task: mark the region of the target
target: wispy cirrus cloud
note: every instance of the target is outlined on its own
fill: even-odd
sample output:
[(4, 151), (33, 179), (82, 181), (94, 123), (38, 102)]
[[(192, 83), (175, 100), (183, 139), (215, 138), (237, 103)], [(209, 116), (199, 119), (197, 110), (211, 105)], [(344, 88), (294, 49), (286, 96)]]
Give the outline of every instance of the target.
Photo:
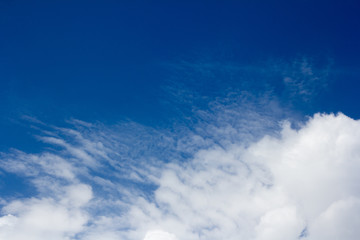
[[(308, 104), (326, 91), (328, 86), (329, 79), (334, 72), (333, 68), (333, 60), (328, 58), (321, 61), (305, 55), (291, 60), (279, 59), (269, 59), (265, 61), (254, 64), (241, 63), (204, 57), (189, 61), (182, 61), (169, 65), (175, 72), (174, 77), (169, 80), (170, 84), (166, 87), (166, 91), (176, 98), (174, 102), (188, 104), (195, 108), (201, 105), (205, 105), (216, 98), (226, 99), (226, 95), (230, 93), (237, 94), (240, 92), (252, 94), (259, 97), (265, 94), (277, 98), (284, 106), (291, 105)], [(212, 95), (205, 95), (210, 92)]]

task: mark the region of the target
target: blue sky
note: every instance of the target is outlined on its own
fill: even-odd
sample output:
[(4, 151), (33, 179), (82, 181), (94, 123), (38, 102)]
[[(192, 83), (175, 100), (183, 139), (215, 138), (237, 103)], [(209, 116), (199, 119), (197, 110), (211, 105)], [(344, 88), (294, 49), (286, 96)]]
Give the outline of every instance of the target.
[[(359, 5), (357, 1), (64, 1), (4, 1), (0, 2), (0, 164), (0, 237), (13, 240), (28, 236), (32, 239), (94, 239), (101, 234), (111, 239), (232, 239), (242, 235), (244, 239), (262, 239), (272, 233), (274, 239), (324, 239), (329, 235), (343, 239), (353, 239), (357, 232), (348, 221), (359, 208), (359, 192), (352, 184), (357, 175), (350, 170), (358, 168), (358, 136), (360, 60)], [(176, 197), (171, 197), (168, 189), (182, 197), (194, 195), (182, 209), (177, 208)], [(334, 225), (349, 226), (350, 230), (330, 233), (324, 230)], [(252, 198), (261, 199), (267, 197), (274, 200), (267, 204), (251, 206)], [(277, 215), (290, 217), (285, 223), (269, 226)], [(314, 191), (303, 178), (308, 175), (322, 191)], [(194, 209), (202, 209), (198, 219), (188, 227), (186, 219), (194, 219)], [(297, 166), (300, 174), (297, 179), (285, 173), (294, 170), (289, 166)], [(320, 192), (315, 206), (309, 205), (309, 195)], [(238, 215), (234, 215), (219, 206), (226, 201)], [(327, 190), (333, 183), (342, 186), (332, 194)], [(49, 210), (60, 214), (50, 219), (42, 213)], [(326, 150), (330, 147), (342, 162), (338, 163)], [(322, 168), (326, 168), (335, 174), (322, 176)], [(318, 159), (318, 165), (307, 162), (308, 158)], [(195, 195), (196, 187), (204, 190), (203, 195)], [(222, 195), (235, 201), (231, 202), (212, 195)], [(255, 195), (243, 190), (252, 185)], [(258, 189), (258, 181), (271, 190)], [(38, 219), (36, 230), (27, 232)], [(71, 218), (77, 219), (72, 228), (68, 223)], [(283, 160), (266, 159), (266, 154)], [(246, 211), (241, 204), (257, 211)], [(329, 213), (339, 217), (328, 220)], [(231, 189), (243, 189), (232, 195)], [(300, 149), (313, 155), (299, 154)], [(354, 162), (347, 158), (354, 155)], [(299, 187), (299, 194), (292, 192)], [(290, 230), (284, 233), (282, 227)], [(52, 228), (56, 224), (63, 227)]]

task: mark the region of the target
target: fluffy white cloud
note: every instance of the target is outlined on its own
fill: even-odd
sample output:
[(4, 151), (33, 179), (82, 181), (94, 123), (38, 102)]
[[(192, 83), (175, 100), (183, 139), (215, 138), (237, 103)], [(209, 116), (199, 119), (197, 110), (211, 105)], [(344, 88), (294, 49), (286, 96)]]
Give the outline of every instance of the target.
[(81, 207), (87, 203), (92, 197), (92, 192), (90, 187), (86, 185), (80, 184), (68, 187), (61, 198), (57, 200), (50, 198), (34, 198), (23, 200), (16, 200), (11, 202), (5, 207), (1, 211), (7, 215), (0, 218), (0, 239), (18, 240), (25, 239), (33, 240), (46, 239), (62, 240), (71, 239), (77, 233), (82, 231), (89, 218), (88, 214)]
[[(255, 142), (241, 141), (223, 141), (220, 145), (208, 139), (209, 135), (194, 133), (187, 138), (181, 138), (179, 147), (183, 153), (187, 145), (184, 139), (193, 139), (191, 149), (191, 157), (168, 163), (156, 161), (147, 154), (139, 154), (146, 148), (135, 142), (142, 149), (135, 154), (121, 155), (129, 149), (109, 132), (85, 136), (78, 131), (60, 130), (77, 138), (75, 144), (65, 140), (59, 141), (65, 150), (60, 153), (30, 155), (20, 152), (4, 155), (7, 163), (2, 164), (3, 169), (32, 178), (40, 193), (37, 197), (4, 202), (0, 219), (0, 239), (15, 240), (25, 239), (84, 240), (102, 239), (111, 240), (131, 240), (135, 239), (152, 240), (182, 240), (283, 239), (327, 240), (331, 239), (354, 240), (359, 235), (360, 211), (360, 122), (340, 114), (336, 115), (317, 114), (297, 130), (285, 122), (278, 133)], [(176, 143), (175, 139), (150, 136), (148, 142), (155, 146), (156, 141), (164, 141), (161, 150)], [(216, 132), (216, 138), (235, 133), (224, 130)], [(167, 151), (176, 151), (176, 146), (156, 156), (160, 159), (166, 157)], [(117, 171), (122, 168), (130, 172), (123, 179)], [(143, 191), (138, 190), (146, 181), (150, 181)], [(134, 158), (126, 164), (120, 161), (126, 158)], [(88, 164), (85, 160), (90, 158), (97, 163)], [(138, 177), (128, 178), (133, 171)], [(55, 164), (63, 170), (52, 167), (51, 162)], [(168, 152), (172, 159), (178, 155)], [(142, 162), (144, 156), (151, 160)], [(216, 125), (219, 130), (223, 125)]]
[(158, 226), (174, 234), (180, 239), (296, 239), (300, 237), (306, 239), (355, 239), (358, 233), (360, 185), (360, 123), (343, 115), (322, 115), (318, 114), (299, 130), (292, 129), (285, 123), (280, 137), (266, 137), (247, 148), (235, 145), (225, 148), (214, 148), (198, 152), (192, 161), (181, 165), (170, 165), (164, 170), (153, 202), (141, 200), (133, 206), (128, 217), (133, 220), (134, 227), (140, 229)]

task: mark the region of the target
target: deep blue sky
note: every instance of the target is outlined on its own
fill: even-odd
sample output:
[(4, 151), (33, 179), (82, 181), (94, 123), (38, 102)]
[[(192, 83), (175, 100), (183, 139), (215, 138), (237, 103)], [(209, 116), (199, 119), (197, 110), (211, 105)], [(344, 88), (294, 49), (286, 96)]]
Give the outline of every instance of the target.
[[(259, 212), (250, 202), (275, 202), (280, 200), (292, 207), (295, 188), (309, 200), (310, 212), (333, 201), (332, 206), (345, 196), (359, 197), (358, 188), (353, 187), (358, 175), (359, 138), (358, 123), (342, 116), (325, 115), (309, 122), (301, 135), (286, 129), (283, 138), (269, 138), (259, 147), (251, 144), (265, 135), (280, 137), (281, 122), (288, 119), (299, 130), (306, 119), (318, 112), (341, 112), (354, 119), (360, 119), (360, 5), (359, 0), (201, 0), (108, 1), (46, 0), (40, 1), (0, 0), (0, 222), (0, 239), (7, 231), (18, 239), (29, 235), (29, 239), (56, 239), (45, 234), (55, 232), (65, 238), (61, 225), (74, 230), (82, 213), (91, 217), (65, 239), (88, 239), (86, 234), (98, 230), (101, 239), (110, 228), (120, 234), (130, 229), (135, 232), (147, 220), (122, 213), (125, 207), (130, 211), (142, 195), (152, 208), (141, 210), (165, 216), (173, 210), (154, 200), (156, 191), (164, 186), (174, 192), (196, 186), (176, 203), (201, 203), (201, 187), (198, 183), (187, 185), (166, 174), (174, 170), (174, 175), (186, 179), (201, 171), (206, 200), (211, 192), (221, 197), (207, 202), (220, 206), (221, 219), (204, 218), (208, 227), (198, 229), (199, 235), (219, 229), (229, 209), (222, 208), (227, 201), (236, 214), (237, 196), (250, 205), (239, 209), (256, 209), (256, 217), (246, 210), (244, 223), (261, 222)], [(359, 204), (351, 199), (351, 206), (335, 217), (343, 224), (333, 231), (343, 233), (355, 230), (349, 212), (358, 215)], [(68, 186), (81, 197), (92, 191), (95, 197), (74, 209)], [(187, 208), (181, 208), (185, 221), (177, 230), (196, 228), (200, 218), (187, 217)], [(290, 186), (291, 191), (272, 199), (270, 177), (274, 168), (274, 197), (283, 186)], [(274, 158), (283, 161), (288, 155), (291, 161), (299, 160), (298, 169), (273, 162)], [(55, 229), (52, 215), (42, 214), (42, 203), (54, 209), (56, 220)], [(314, 222), (312, 217), (294, 236), (304, 235)], [(235, 195), (225, 196), (238, 190), (251, 188), (251, 195)], [(259, 179), (267, 194), (257, 192), (253, 179)], [(280, 204), (263, 217), (276, 216)], [(243, 225), (239, 231), (258, 232)], [(121, 224), (135, 222), (134, 229)], [(277, 221), (274, 228), (288, 226)], [(25, 207), (12, 214), (22, 202)], [(264, 158), (264, 167), (255, 166)], [(308, 211), (299, 207), (299, 216)], [(10, 219), (13, 225), (8, 228), (5, 222)], [(244, 146), (254, 146), (249, 152)], [(196, 214), (203, 217), (201, 208)], [(18, 200), (14, 208), (11, 200)]]
[[(182, 61), (202, 61), (229, 62), (240, 65), (252, 65), (272, 59), (286, 61), (305, 55), (325, 65), (332, 61), (329, 79), (329, 88), (325, 96), (317, 100), (315, 108), (300, 107), (307, 115), (317, 111), (341, 111), (355, 118), (359, 118), (358, 101), (360, 54), (360, 4), (356, 1), (143, 1), (16, 1), (2, 0), (0, 7), (0, 150), (12, 147), (33, 147), (28, 141), (26, 130), (18, 121), (22, 115), (33, 116), (50, 123), (58, 123), (70, 118), (111, 123), (128, 118), (144, 124), (153, 125), (168, 121), (175, 114), (165, 100), (167, 96), (164, 86), (175, 79), (180, 83), (183, 76), (170, 67)], [(211, 80), (203, 79), (200, 85), (206, 93)], [(208, 95), (214, 94), (209, 87)], [(227, 87), (232, 87), (231, 81)]]

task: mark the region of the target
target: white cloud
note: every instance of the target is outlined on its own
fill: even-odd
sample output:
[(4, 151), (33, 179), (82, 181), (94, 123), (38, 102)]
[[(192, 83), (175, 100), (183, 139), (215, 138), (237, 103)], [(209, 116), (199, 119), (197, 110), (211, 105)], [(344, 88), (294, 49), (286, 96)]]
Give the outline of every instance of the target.
[(358, 221), (360, 192), (358, 187), (360, 166), (360, 123), (343, 115), (317, 115), (299, 130), (290, 129), (286, 123), (280, 138), (267, 137), (247, 148), (235, 145), (226, 149), (214, 148), (198, 152), (192, 161), (181, 165), (170, 165), (164, 170), (155, 194), (154, 202), (140, 201), (134, 204), (128, 216), (134, 222), (133, 226), (139, 229), (147, 228), (151, 229), (154, 225), (173, 233), (180, 239), (298, 239), (302, 232), (306, 227), (308, 239), (327, 239), (331, 236), (337, 236), (329, 239), (352, 239), (359, 233), (355, 226)]
[(302, 230), (305, 224), (303, 219), (298, 215), (297, 210), (294, 206), (287, 206), (268, 211), (261, 217), (259, 223), (255, 228), (256, 240), (276, 239), (281, 240), (297, 239), (299, 234)]
[(176, 237), (172, 234), (159, 230), (155, 230), (147, 232), (146, 236), (145, 236), (144, 240), (176, 240)]
[[(15, 151), (9, 154), (3, 154), (2, 168), (10, 172), (29, 177), (39, 190), (39, 196), (4, 202), (0, 219), (0, 239), (15, 240), (25, 239), (84, 240), (102, 239), (111, 240), (161, 240), (189, 239), (193, 240), (252, 239), (258, 240), (269, 239), (299, 239), (320, 240), (331, 239), (354, 240), (360, 233), (357, 227), (360, 223), (360, 122), (340, 114), (336, 115), (317, 114), (297, 130), (290, 128), (290, 124), (284, 122), (280, 132), (265, 137), (255, 142), (232, 138), (219, 144), (211, 140), (234, 134), (227, 124), (210, 123), (218, 130), (213, 136), (196, 131), (177, 138), (144, 128), (139, 128), (149, 146), (143, 146), (139, 138), (130, 138), (104, 128), (94, 130), (89, 134), (80, 130), (62, 129), (68, 136), (53, 135), (62, 141), (52, 142), (65, 148), (57, 152), (32, 154)], [(90, 166), (82, 162), (79, 155), (73, 154), (75, 148), (91, 157), (97, 163)], [(256, 120), (260, 113), (251, 116), (250, 129), (256, 130), (257, 123), (265, 123), (273, 118)], [(236, 129), (246, 127), (244, 119), (239, 125), (232, 125), (237, 133), (246, 138), (247, 134)], [(193, 145), (187, 158), (175, 158), (185, 152), (187, 144)], [(166, 155), (175, 160), (167, 163)], [(128, 178), (134, 171), (138, 177)], [(94, 125), (81, 125), (94, 129)], [(137, 149), (131, 152), (132, 143)], [(276, 130), (261, 132), (272, 133)], [(190, 139), (189, 144), (183, 139)], [(128, 170), (127, 175), (121, 173)], [(156, 148), (158, 140), (160, 147)]]
[(18, 240), (25, 239), (33, 240), (46, 239), (62, 240), (71, 239), (77, 233), (82, 231), (89, 218), (88, 214), (82, 208), (91, 198), (92, 196), (90, 187), (82, 184), (67, 187), (62, 198), (58, 200), (51, 198), (34, 198), (22, 200), (16, 200), (11, 202), (1, 210), (7, 215), (0, 218), (0, 239)]
[(340, 239), (357, 239), (360, 233), (360, 228), (359, 230), (360, 222), (360, 198), (349, 197), (334, 202), (324, 211), (318, 216), (314, 222), (314, 224), (310, 227), (311, 235), (309, 236), (309, 240), (322, 239), (327, 239), (331, 240)]

